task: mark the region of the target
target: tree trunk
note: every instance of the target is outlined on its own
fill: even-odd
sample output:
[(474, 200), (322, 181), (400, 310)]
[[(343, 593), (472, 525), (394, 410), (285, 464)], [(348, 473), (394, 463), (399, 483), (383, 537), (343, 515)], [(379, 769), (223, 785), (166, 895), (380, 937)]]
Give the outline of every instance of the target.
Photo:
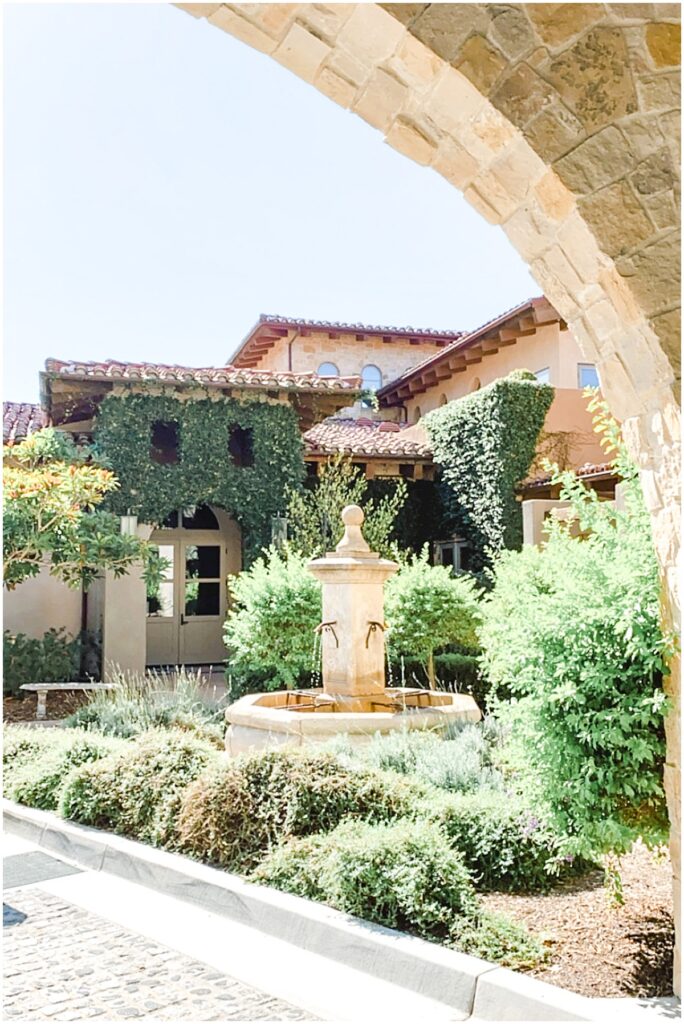
[(430, 651), (427, 664), (427, 670), (429, 682), (429, 686), (431, 690), (436, 690), (436, 682), (434, 664), (434, 656), (432, 651)]

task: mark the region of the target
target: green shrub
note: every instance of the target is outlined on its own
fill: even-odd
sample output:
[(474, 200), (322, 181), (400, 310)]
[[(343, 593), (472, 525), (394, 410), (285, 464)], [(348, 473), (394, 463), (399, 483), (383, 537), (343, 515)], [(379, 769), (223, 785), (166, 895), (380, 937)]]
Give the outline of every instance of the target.
[(434, 652), (454, 643), (472, 647), (477, 645), (476, 625), (480, 622), (476, 586), (469, 577), (453, 575), (446, 567), (428, 565), (427, 547), (420, 557), (412, 557), (385, 586), (385, 615), (388, 624), (387, 643), (391, 659), (405, 654), (420, 659), (426, 667), (431, 687), (435, 685)]
[(500, 714), (511, 726), (509, 743), (522, 780), (538, 806), (547, 807), (553, 830), (564, 837), (565, 853), (590, 857), (609, 852), (623, 853), (639, 834), (650, 842), (662, 842), (667, 829), (663, 784), (665, 694), (661, 685), (671, 644), (661, 630), (659, 576), (648, 519), (635, 470), (622, 450), (616, 425), (607, 416), (600, 422), (612, 449), (618, 450), (618, 470), (625, 479), (625, 509), (617, 512), (568, 472), (557, 476), (584, 539), (573, 538), (567, 523), (552, 523), (544, 548), (526, 547), (519, 553), (502, 553), (493, 572), (494, 587), (485, 606), (481, 632), (486, 670), (494, 687), (511, 700), (501, 706)]
[(176, 822), (184, 789), (220, 756), (210, 745), (178, 730), (148, 732), (129, 742), (122, 752), (74, 770), (65, 781), (59, 801), (59, 813), (63, 816), (91, 826), (108, 829), (157, 845), (173, 846), (176, 838)]
[(453, 849), (440, 829), (429, 822), (401, 820), (390, 824), (371, 824), (363, 822), (343, 822), (331, 833), (295, 840), (273, 849), (252, 874), (250, 879), (310, 899), (314, 899), (355, 916), (498, 961), (504, 965), (521, 968), (533, 967), (544, 957), (540, 946), (525, 928), (501, 916), (483, 912), (461, 855)]
[(199, 858), (232, 869), (250, 868), (269, 847), (293, 836), (301, 836), (332, 829), (346, 816), (372, 820), (388, 820), (408, 813), (417, 800), (424, 798), (424, 789), (407, 781), (363, 768), (346, 769), (331, 752), (284, 750), (243, 755), (234, 761), (217, 764), (186, 791), (179, 820), (179, 832), (184, 850)]
[(453, 944), (463, 952), (515, 970), (523, 971), (535, 968), (547, 958), (547, 953), (540, 941), (524, 927), (503, 914), (481, 911), (477, 917), (462, 920), (455, 930)]
[(48, 728), (39, 728), (10, 724), (4, 724), (3, 729), (3, 776), (6, 783), (9, 774), (34, 759), (45, 751), (63, 742), (64, 730)]
[(453, 847), (461, 853), (476, 882), (478, 889), (512, 891), (536, 891), (548, 889), (561, 866), (568, 867), (576, 861), (564, 862), (560, 858), (559, 842), (547, 826), (519, 799), (509, 794), (482, 791), (438, 798), (426, 804), (421, 813), (440, 825)]
[(444, 737), (429, 731), (398, 731), (385, 736), (377, 735), (366, 745), (359, 747), (352, 746), (345, 736), (331, 742), (330, 748), (342, 761), (350, 766), (357, 764), (369, 768), (400, 773), (425, 784), (456, 793), (466, 793), (482, 789), (495, 790), (503, 787), (502, 777), (492, 762), (492, 738), (487, 728), (479, 723), (455, 727)]
[(72, 769), (84, 764), (96, 761), (124, 749), (125, 741), (102, 736), (93, 736), (77, 730), (49, 730), (59, 734), (55, 742), (35, 751), (34, 756), (8, 772), (5, 781), (5, 793), (10, 799), (25, 805), (45, 810), (54, 810), (58, 805), (61, 788)]
[(432, 411), (422, 421), (427, 429), (435, 461), (442, 469), (444, 501), (454, 527), (468, 539), (471, 551), (472, 571), (478, 572), (488, 565), (493, 554), (505, 548), (519, 548), (522, 543), (522, 512), (516, 493), (516, 485), (524, 479), (533, 460), (538, 439), (554, 395), (554, 388), (539, 382), (529, 371), (517, 370), (480, 390)]
[(400, 821), (389, 824), (370, 824), (363, 822), (345, 822), (328, 834), (276, 849), (255, 871), (251, 878), (284, 890), (312, 896), (319, 890), (325, 902), (338, 909), (362, 918), (438, 941), (448, 939), (457, 917), (474, 915), (477, 908), (477, 898), (468, 872), (459, 854), (450, 848), (440, 829), (426, 822)]
[(225, 626), (225, 640), (229, 653), (228, 674), (246, 672), (269, 672), (282, 688), (296, 685), (304, 672), (312, 670), (314, 630), (321, 620), (321, 586), (306, 568), (307, 559), (291, 552), (283, 556), (272, 547), (265, 556), (256, 560), (250, 569), (230, 579), (232, 603)]
[(154, 728), (176, 728), (193, 734), (222, 750), (225, 730), (223, 719), (225, 700), (213, 702), (206, 699), (201, 688), (201, 676), (183, 670), (170, 674), (159, 672), (142, 675), (130, 675), (119, 672), (113, 676), (115, 690), (93, 694), (89, 701), (65, 720), (67, 725), (121, 738), (130, 738)]
[(40, 638), (29, 637), (22, 633), (12, 635), (7, 629), (4, 633), (3, 656), (3, 694), (8, 695), (20, 694), (20, 685), (47, 682), (71, 681), (79, 677), (81, 644), (79, 637), (72, 638), (62, 628), (49, 630)]

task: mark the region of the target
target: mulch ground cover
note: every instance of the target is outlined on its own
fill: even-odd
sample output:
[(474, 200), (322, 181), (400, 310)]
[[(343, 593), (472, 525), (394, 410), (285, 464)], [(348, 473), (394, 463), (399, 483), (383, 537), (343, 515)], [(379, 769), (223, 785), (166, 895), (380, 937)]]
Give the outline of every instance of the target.
[[(63, 691), (48, 694), (46, 704), (48, 720), (57, 720), (65, 718), (87, 702), (89, 695), (88, 691), (74, 692)], [(3, 697), (3, 721), (8, 722), (21, 723), (35, 721), (37, 699), (34, 694), (23, 698)]]
[[(652, 853), (639, 843), (621, 862), (624, 903), (620, 906), (613, 903), (605, 886), (603, 872), (596, 870), (562, 883), (547, 893), (534, 895), (486, 894), (481, 898), (488, 909), (502, 912), (523, 923), (543, 938), (549, 952), (548, 961), (531, 975), (586, 996), (603, 997), (650, 997), (671, 995), (674, 934), (672, 911), (672, 879), (670, 863), (666, 852)], [(88, 701), (88, 694), (63, 692), (47, 695), (47, 719), (62, 719)], [(23, 722), (35, 720), (36, 698), (22, 699), (7, 697), (2, 700), (4, 721)]]
[(482, 896), (487, 908), (506, 913), (542, 936), (549, 946), (550, 958), (544, 966), (530, 973), (541, 980), (591, 997), (644, 997), (672, 995), (674, 928), (672, 914), (672, 878), (669, 858), (665, 852), (654, 854), (638, 843), (630, 854), (621, 859), (624, 905), (613, 905), (603, 882), (603, 871), (597, 870), (558, 886), (547, 894), (528, 896), (495, 893)]

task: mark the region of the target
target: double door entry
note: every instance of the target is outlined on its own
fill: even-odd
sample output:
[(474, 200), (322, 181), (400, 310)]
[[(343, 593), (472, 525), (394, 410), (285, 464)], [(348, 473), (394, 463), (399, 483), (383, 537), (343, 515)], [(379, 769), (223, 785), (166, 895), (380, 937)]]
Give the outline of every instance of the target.
[(197, 664), (221, 664), (226, 655), (223, 639), (223, 626), (226, 615), (227, 598), (226, 585), (226, 549), (220, 533), (205, 531), (181, 531), (159, 530), (153, 533), (149, 541), (157, 547), (165, 566), (153, 593), (148, 592), (147, 629), (147, 665)]

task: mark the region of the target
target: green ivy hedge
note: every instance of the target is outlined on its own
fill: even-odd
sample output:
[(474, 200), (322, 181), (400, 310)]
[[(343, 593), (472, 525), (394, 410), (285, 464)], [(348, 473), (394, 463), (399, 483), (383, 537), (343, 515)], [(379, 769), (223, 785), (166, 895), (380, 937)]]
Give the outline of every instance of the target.
[[(97, 448), (106, 456), (121, 485), (109, 500), (109, 507), (118, 514), (136, 513), (143, 522), (159, 524), (175, 509), (208, 503), (224, 509), (240, 522), (243, 532), (244, 558), (247, 565), (270, 540), (270, 517), (286, 508), (285, 488), (300, 486), (304, 473), (302, 442), (295, 410), (290, 405), (230, 399), (179, 399), (169, 395), (138, 394), (110, 395), (103, 400), (97, 416), (94, 438)], [(151, 431), (155, 421), (177, 421), (180, 459), (176, 464), (158, 464), (150, 458)], [(229, 451), (230, 429), (235, 426), (252, 431), (253, 465), (241, 467), (234, 464)]]
[(4, 631), (3, 644), (3, 695), (20, 695), (20, 685), (27, 684), (70, 681), (79, 677), (80, 673), (81, 647), (81, 636), (72, 637), (61, 628), (48, 630), (41, 638), (30, 637), (23, 633), (13, 634), (9, 630)]
[(479, 391), (430, 412), (424, 419), (436, 463), (441, 467), (445, 505), (455, 528), (470, 541), (472, 557), (471, 571), (477, 572), (489, 565), (492, 555), (505, 548), (519, 548), (522, 544), (522, 511), (515, 492), (516, 486), (526, 475), (533, 460), (538, 439), (554, 395), (554, 387), (538, 381), (530, 371), (516, 370)]

